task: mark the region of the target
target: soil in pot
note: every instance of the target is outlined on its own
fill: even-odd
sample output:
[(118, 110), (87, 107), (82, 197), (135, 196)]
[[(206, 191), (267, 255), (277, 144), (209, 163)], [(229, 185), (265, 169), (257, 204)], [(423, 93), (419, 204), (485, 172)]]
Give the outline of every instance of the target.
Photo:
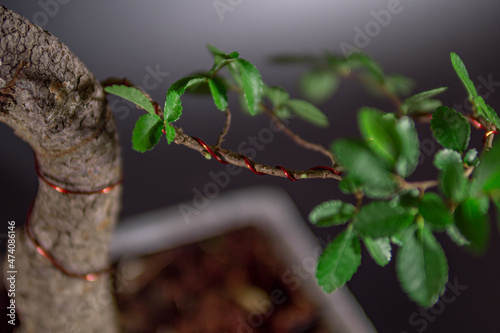
[(260, 231), (252, 227), (246, 227), (203, 241), (137, 258), (122, 260), (118, 265), (115, 282), (117, 304), (120, 314), (120, 322), (125, 333), (222, 332), (279, 332), (310, 333), (331, 332), (320, 318), (317, 305), (298, 286), (297, 280), (287, 279), (285, 272), (289, 269), (272, 250), (270, 239)]

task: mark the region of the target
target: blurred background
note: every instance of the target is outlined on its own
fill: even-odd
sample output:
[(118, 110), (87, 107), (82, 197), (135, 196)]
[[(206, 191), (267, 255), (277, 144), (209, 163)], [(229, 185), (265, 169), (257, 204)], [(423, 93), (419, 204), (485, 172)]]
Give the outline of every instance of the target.
[[(72, 50), (101, 81), (109, 77), (124, 77), (145, 88), (161, 106), (170, 83), (195, 71), (210, 69), (213, 61), (205, 46), (208, 42), (227, 52), (236, 51), (259, 68), (266, 84), (286, 87), (293, 97), (300, 97), (297, 82), (306, 67), (271, 64), (268, 57), (279, 54), (319, 54), (325, 50), (341, 53), (341, 45), (356, 45), (383, 65), (386, 72), (403, 74), (417, 81), (414, 93), (447, 85), (449, 89), (441, 98), (446, 106), (463, 105), (466, 94), (452, 68), (449, 58), (450, 51), (459, 53), (476, 84), (491, 81), (487, 103), (500, 110), (500, 65), (500, 24), (498, 20), (500, 2), (481, 0), (474, 1), (432, 0), (351, 1), (235, 0), (175, 1), (89, 0), (85, 1), (57, 0), (24, 1), (8, 0), (0, 3), (36, 23), (56, 36)], [(378, 267), (365, 252), (362, 264), (348, 286), (379, 332), (496, 332), (500, 329), (498, 276), (500, 247), (496, 222), (492, 228), (490, 248), (485, 255), (478, 257), (458, 248), (444, 235), (438, 236), (449, 260), (449, 280), (467, 288), (454, 300), (424, 313), (408, 299), (397, 283), (394, 262), (383, 268)], [(226, 169), (214, 160), (206, 160), (197, 152), (182, 146), (168, 145), (163, 139), (157, 148), (143, 155), (131, 150), (131, 131), (140, 113), (131, 104), (110, 96), (120, 135), (125, 171), (122, 218), (187, 201), (191, 206), (196, 193), (203, 193), (205, 185), (214, 181), (210, 175)], [(14, 135), (10, 128), (0, 123), (0, 243), (3, 250), (6, 238), (6, 221), (14, 219), (20, 227), (38, 187), (31, 149)], [(290, 120), (289, 126), (306, 139), (328, 146), (335, 138), (359, 135), (356, 124), (356, 113), (360, 106), (369, 105), (391, 112), (392, 104), (367, 94), (357, 82), (343, 81), (336, 95), (319, 107), (329, 116), (330, 127), (318, 128), (296, 119)], [(308, 180), (293, 183), (283, 178), (257, 176), (245, 169), (221, 189), (221, 193), (257, 185), (280, 187), (287, 191), (305, 219), (312, 208), (320, 202), (336, 198), (352, 200), (340, 192), (334, 180)], [(178, 124), (187, 133), (214, 144), (225, 120), (223, 113), (216, 110), (210, 97), (187, 97), (183, 98), (184, 112)], [(259, 151), (255, 160), (272, 165), (281, 164), (292, 169), (305, 169), (317, 165), (327, 165), (329, 161), (321, 155), (296, 146), (285, 136), (276, 134), (271, 142)], [(233, 122), (224, 147), (236, 150), (239, 144), (258, 134), (260, 129), (269, 126), (269, 119), (264, 115), (251, 118), (239, 110), (237, 96), (230, 96)], [(440, 147), (431, 139), (421, 157), (422, 166), (412, 177), (415, 181), (436, 176), (431, 157)], [(342, 228), (312, 231), (324, 240), (338, 233)], [(371, 26), (378, 26), (361, 45), (359, 34)], [(480, 148), (482, 135), (477, 133), (470, 143)], [(430, 137), (426, 126), (418, 126), (419, 136)], [(381, 12), (393, 12), (386, 20), (379, 23)], [(425, 318), (426, 325), (415, 323), (420, 318)]]

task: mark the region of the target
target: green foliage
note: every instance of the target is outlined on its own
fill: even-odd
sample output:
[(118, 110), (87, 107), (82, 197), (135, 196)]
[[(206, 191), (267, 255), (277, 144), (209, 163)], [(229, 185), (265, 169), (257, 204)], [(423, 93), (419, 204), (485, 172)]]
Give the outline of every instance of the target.
[(466, 150), (469, 142), (471, 129), (469, 124), (464, 116), (463, 116), (454, 109), (443, 106), (438, 108), (434, 113), (431, 122), (431, 129), (435, 138), (436, 138), (443, 147), (453, 149), (462, 152)]
[(392, 168), (395, 164), (398, 156), (398, 145), (396, 141), (398, 137), (396, 133), (396, 120), (392, 117), (388, 117), (378, 110), (370, 108), (361, 108), (358, 114), (358, 124), (362, 135), (367, 145)]
[(409, 226), (413, 222), (416, 212), (412, 209), (405, 208), (393, 205), (390, 201), (376, 201), (363, 206), (354, 219), (353, 224), (356, 230), (364, 237), (378, 238), (383, 237), (390, 237), (400, 232)]
[(429, 192), (424, 194), (424, 196), (418, 205), (419, 213), (421, 214), (425, 221), (432, 225), (432, 227), (439, 230), (443, 230), (447, 228), (453, 222), (453, 218), (446, 205), (442, 198), (435, 193)]
[(310, 222), (320, 227), (324, 227), (342, 224), (352, 219), (355, 213), (356, 209), (353, 205), (343, 202), (339, 200), (335, 200), (322, 203), (313, 209), (309, 216)]
[(475, 103), (479, 112), (480, 115), (484, 116), (486, 120), (494, 124), (497, 128), (498, 129), (500, 129), (500, 119), (496, 111), (489, 105), (485, 103), (484, 99), (480, 96), (476, 96), (475, 99)]
[(107, 93), (113, 94), (130, 101), (135, 104), (139, 107), (154, 115), (155, 113), (154, 107), (146, 95), (136, 88), (130, 87), (123, 85), (113, 85), (104, 88)]
[(463, 236), (460, 231), (456, 225), (457, 224), (451, 224), (446, 230), (446, 232), (452, 241), (457, 245), (461, 247), (465, 246), (470, 244), (470, 241)]
[(352, 276), (356, 271), (361, 262), (361, 252), (359, 240), (351, 226), (335, 238), (326, 248), (319, 258), (316, 275), (320, 286), (327, 292), (332, 292), (343, 286), (346, 282), (350, 280)]
[(424, 226), (419, 228), (413, 232), (406, 240), (399, 251), (396, 262), (397, 275), (401, 285), (410, 298), (422, 306), (429, 307), (433, 305), (444, 292), (446, 283), (448, 279), (448, 264), (443, 250), (433, 235), (430, 229)]
[(375, 239), (368, 237), (364, 237), (363, 241), (367, 250), (371, 256), (377, 264), (383, 267), (387, 265), (391, 261), (392, 255), (392, 251), (390, 239), (391, 238), (385, 237)]
[(378, 198), (388, 197), (396, 191), (397, 185), (394, 176), (390, 173), (387, 165), (375, 155), (363, 141), (352, 139), (339, 139), (332, 143), (332, 151), (339, 160), (342, 165), (346, 167), (348, 177), (364, 191), (367, 196)]
[(432, 98), (442, 93), (448, 89), (446, 86), (422, 92), (412, 96), (404, 101), (401, 107), (405, 115), (406, 114), (411, 114), (417, 111), (424, 112), (430, 111), (434, 111), (437, 107), (441, 106), (441, 101), (432, 99)]
[(315, 70), (307, 73), (302, 76), (299, 82), (301, 91), (304, 96), (308, 99), (316, 103), (321, 103), (325, 101), (333, 95), (339, 86), (340, 82), (340, 79), (332, 70), (327, 69), (323, 70)]
[(444, 195), (448, 198), (458, 203), (466, 199), (468, 195), (469, 191), (469, 182), (465, 175), (464, 176), (464, 171), (461, 163), (453, 163), (448, 165), (440, 172), (440, 183), (441, 189)]
[(168, 124), (166, 124), (165, 127), (165, 133), (168, 143), (169, 144), (170, 144), (174, 141), (175, 137), (175, 129), (172, 125)]
[(489, 223), (484, 206), (480, 199), (474, 198), (467, 198), (464, 202), (460, 203), (456, 209), (454, 215), (455, 222), (461, 234), (470, 242), (469, 247), (476, 252), (484, 252), (488, 243), (489, 235)]
[(293, 110), (294, 113), (301, 118), (317, 126), (324, 127), (328, 126), (329, 122), (327, 117), (316, 107), (312, 104), (304, 100), (295, 99), (291, 99), (286, 102), (286, 106)]
[(396, 172), (403, 177), (407, 177), (411, 175), (418, 165), (420, 153), (420, 143), (414, 123), (410, 118), (402, 117), (396, 124), (396, 132), (398, 136), (397, 144), (398, 144), (399, 155), (396, 164)]
[(141, 116), (137, 122), (133, 131), (132, 136), (133, 149), (139, 152), (145, 152), (153, 148), (158, 142), (161, 136), (163, 127), (163, 123), (159, 116), (152, 114), (146, 114)]
[(216, 78), (210, 78), (208, 81), (211, 94), (212, 94), (213, 98), (215, 104), (219, 110), (224, 111), (226, 110), (228, 106), (227, 95), (227, 91), (222, 81)]
[(347, 57), (347, 61), (351, 68), (351, 69), (355, 69), (359, 68), (366, 69), (372, 78), (376, 81), (381, 83), (385, 81), (385, 76), (381, 66), (370, 57), (363, 53), (354, 53)]
[(262, 96), (263, 83), (259, 71), (249, 62), (243, 59), (239, 59), (235, 62), (241, 76), (242, 87), (244, 92), (245, 99), (249, 110), (252, 115), (255, 115), (258, 111), (260, 107), (259, 104), (261, 100)]
[(468, 166), (472, 166), (477, 167), (479, 164), (478, 151), (474, 148), (472, 148), (467, 151), (464, 156), (464, 161)]
[(459, 77), (467, 91), (469, 100), (476, 107), (476, 111), (488, 121), (493, 123), (497, 128), (500, 128), (500, 119), (497, 113), (491, 106), (487, 105), (482, 97), (478, 95), (477, 91), (472, 81), (469, 76), (468, 72), (463, 62), (457, 54), (451, 52), (451, 60), (454, 68)]
[(500, 147), (498, 143), (493, 146), (493, 148), (486, 152), (482, 158), (480, 163), (474, 173), (474, 177), (476, 181), (478, 186), (485, 192), (489, 192), (500, 189)]
[(279, 108), (284, 106), (286, 102), (290, 99), (290, 95), (289, 94), (284, 88), (276, 86), (268, 87), (270, 86), (265, 85), (264, 88), (264, 96), (266, 96), (271, 102), (275, 110), (279, 109)]
[(443, 149), (437, 152), (434, 159), (434, 165), (435, 165), (437, 169), (442, 170), (446, 169), (450, 164), (461, 164), (462, 162), (461, 154), (454, 150), (450, 149)]
[(452, 52), (450, 55), (452, 64), (455, 70), (467, 91), (469, 100), (473, 101), (476, 96), (477, 98), (477, 92), (475, 87), (472, 81), (469, 76), (468, 72), (465, 65), (461, 59), (456, 53)]
[(191, 86), (207, 80), (206, 77), (195, 76), (193, 77), (187, 77), (179, 80), (172, 84), (167, 93), (165, 102), (164, 111), (164, 119), (169, 123), (177, 121), (180, 117), (182, 113), (181, 98), (187, 88)]

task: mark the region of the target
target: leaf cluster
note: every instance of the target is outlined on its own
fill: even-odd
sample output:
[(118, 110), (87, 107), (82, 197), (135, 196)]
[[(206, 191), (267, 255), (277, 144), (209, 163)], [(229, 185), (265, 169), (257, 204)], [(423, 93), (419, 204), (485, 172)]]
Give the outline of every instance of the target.
[[(433, 98), (447, 89), (439, 88), (413, 95), (402, 103), (403, 114), (385, 113), (376, 109), (364, 107), (358, 112), (358, 125), (362, 139), (337, 139), (330, 147), (347, 171), (339, 186), (344, 193), (354, 194), (357, 199), (357, 206), (338, 200), (323, 203), (314, 208), (309, 217), (310, 222), (320, 227), (348, 224), (346, 230), (340, 233), (326, 248), (318, 260), (317, 276), (319, 283), (325, 291), (332, 292), (350, 280), (361, 263), (360, 243), (364, 244), (368, 253), (378, 265), (385, 266), (392, 260), (392, 246), (400, 247), (396, 257), (396, 271), (401, 286), (411, 299), (425, 307), (433, 306), (444, 292), (448, 276), (448, 266), (445, 254), (434, 234), (444, 232), (458, 245), (480, 253), (486, 250), (490, 231), (488, 213), (490, 201), (499, 206), (500, 188), (500, 148), (497, 144), (491, 150), (485, 149), (479, 158), (477, 149), (469, 148), (471, 128), (467, 118), (455, 110), (435, 102)], [(416, 110), (426, 110), (431, 112), (432, 117), (430, 125), (434, 139), (444, 147), (435, 154), (434, 164), (438, 170), (437, 181), (412, 183), (406, 180), (418, 165), (420, 152), (418, 135), (411, 116)], [(452, 52), (451, 57), (453, 66), (464, 85), (475, 110), (489, 123), (497, 126), (497, 114), (478, 95), (463, 63), (457, 55)], [(375, 200), (367, 204), (361, 204), (364, 196)], [(437, 186), (437, 193), (427, 190)]]

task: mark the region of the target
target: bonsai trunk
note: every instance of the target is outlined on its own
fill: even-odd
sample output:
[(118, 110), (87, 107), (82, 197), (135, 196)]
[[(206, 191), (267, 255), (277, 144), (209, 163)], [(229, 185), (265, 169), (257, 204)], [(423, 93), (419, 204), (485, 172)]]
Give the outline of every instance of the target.
[[(14, 129), (16, 134), (33, 147), (42, 177), (58, 187), (79, 192), (94, 191), (119, 181), (121, 174), (121, 162), (115, 124), (102, 87), (78, 59), (52, 35), (4, 7), (0, 7), (0, 120)], [(93, 281), (68, 276), (37, 252), (36, 244), (22, 231), (18, 230), (16, 237), (15, 267), (17, 271), (15, 300), (16, 310), (22, 321), (19, 332), (71, 333), (76, 332), (116, 332), (117, 330), (108, 273)], [(119, 212), (121, 187), (117, 186), (107, 193), (83, 194), (60, 193), (44, 182), (40, 182), (39, 189), (29, 218), (33, 235), (64, 269), (75, 274), (85, 274), (101, 270), (109, 265), (108, 250), (111, 234)]]

